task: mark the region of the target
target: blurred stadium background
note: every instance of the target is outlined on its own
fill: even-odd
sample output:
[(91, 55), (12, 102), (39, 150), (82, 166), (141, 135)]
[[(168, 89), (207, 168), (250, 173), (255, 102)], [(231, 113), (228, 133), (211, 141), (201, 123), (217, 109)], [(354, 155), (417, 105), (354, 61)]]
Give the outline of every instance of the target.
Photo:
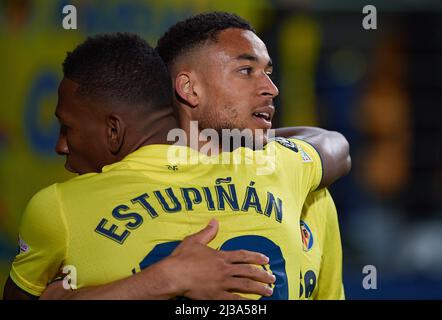
[[(267, 45), (276, 66), (276, 81), (280, 88), (275, 126), (312, 125), (342, 132), (350, 140), (353, 165), (351, 174), (334, 185), (331, 190), (338, 208), (344, 252), (344, 282), (348, 299), (442, 299), (442, 1), (433, 0), (362, 1), (328, 0), (228, 0), (62, 1), (1, 0), (0, 5), (0, 245), (0, 295), (16, 250), (16, 241), (19, 218), (27, 202), (36, 191), (52, 183), (73, 177), (63, 169), (64, 159), (56, 156), (53, 150), (58, 128), (54, 114), (57, 86), (61, 76), (61, 64), (67, 51), (72, 49), (88, 35), (101, 32), (130, 31), (143, 35), (152, 45), (171, 24), (194, 13), (213, 10), (223, 10), (237, 13), (252, 22)], [(68, 4), (76, 5), (78, 15), (78, 30), (63, 30), (62, 25), (62, 7)], [(367, 4), (375, 5), (378, 11), (377, 30), (362, 29), (362, 7)], [(362, 286), (364, 265), (375, 265), (378, 275), (377, 290), (364, 290)]]

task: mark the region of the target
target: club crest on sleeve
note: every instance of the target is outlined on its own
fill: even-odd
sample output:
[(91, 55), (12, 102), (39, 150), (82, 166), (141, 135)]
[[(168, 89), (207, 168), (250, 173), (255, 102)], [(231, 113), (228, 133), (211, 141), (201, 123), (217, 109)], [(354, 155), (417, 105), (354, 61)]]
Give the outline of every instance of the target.
[(298, 146), (293, 142), (285, 138), (281, 137), (277, 137), (276, 136), (275, 141), (287, 148), (292, 150), (293, 151), (297, 153), (298, 151)]
[(302, 238), (303, 248), (304, 251), (310, 251), (313, 246), (313, 235), (310, 229), (307, 224), (303, 221), (301, 219), (300, 224), (301, 234)]

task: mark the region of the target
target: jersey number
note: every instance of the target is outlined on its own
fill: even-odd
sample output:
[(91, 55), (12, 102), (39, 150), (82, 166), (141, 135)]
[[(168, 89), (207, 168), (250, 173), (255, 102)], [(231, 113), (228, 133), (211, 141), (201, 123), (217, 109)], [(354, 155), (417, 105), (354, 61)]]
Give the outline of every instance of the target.
[(301, 281), (300, 286), (300, 294), (299, 296), (301, 299), (304, 293), (304, 287), (305, 289), (305, 299), (309, 299), (312, 295), (314, 291), (316, 284), (316, 276), (314, 272), (315, 271), (309, 270), (305, 273), (304, 278), (304, 283), (303, 285), (302, 273), (301, 271), (300, 278)]
[[(250, 235), (245, 236), (241, 236), (230, 239), (223, 243), (219, 249), (221, 250), (230, 251), (243, 249), (261, 253), (269, 257), (269, 262), (270, 268), (276, 278), (275, 285), (272, 296), (268, 297), (262, 297), (261, 300), (287, 300), (289, 295), (288, 290), (288, 282), (286, 273), (285, 262), (280, 247), (270, 240), (262, 236)], [(156, 245), (140, 263), (140, 268), (141, 270), (157, 262), (171, 254), (174, 249), (179, 245), (180, 241), (174, 241)]]

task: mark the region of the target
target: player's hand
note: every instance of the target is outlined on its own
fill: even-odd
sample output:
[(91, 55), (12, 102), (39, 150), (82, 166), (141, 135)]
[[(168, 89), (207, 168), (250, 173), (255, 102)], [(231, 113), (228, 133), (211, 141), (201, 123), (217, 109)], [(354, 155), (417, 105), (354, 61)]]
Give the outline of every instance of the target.
[(264, 265), (268, 263), (268, 258), (262, 254), (245, 250), (229, 251), (221, 251), (210, 248), (206, 245), (215, 237), (218, 231), (218, 224), (217, 220), (212, 220), (207, 227), (197, 233), (185, 238), (167, 259), (171, 277), (170, 281), (176, 285), (177, 295), (193, 299), (207, 299), (228, 300), (245, 299), (239, 295), (231, 292), (237, 292), (255, 294), (263, 296), (270, 296), (273, 292), (268, 284), (274, 283), (275, 277), (263, 269), (253, 265)]

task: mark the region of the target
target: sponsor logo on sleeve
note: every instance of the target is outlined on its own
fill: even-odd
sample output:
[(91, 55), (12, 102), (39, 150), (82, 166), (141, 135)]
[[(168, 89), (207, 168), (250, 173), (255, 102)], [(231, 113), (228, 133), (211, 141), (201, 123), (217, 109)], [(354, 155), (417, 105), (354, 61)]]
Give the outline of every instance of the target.
[(299, 149), (301, 156), (303, 162), (311, 162), (313, 161), (311, 157), (300, 147), (299, 148)]
[(20, 235), (19, 236), (19, 253), (24, 253), (28, 252), (30, 248), (28, 244), (22, 239)]

